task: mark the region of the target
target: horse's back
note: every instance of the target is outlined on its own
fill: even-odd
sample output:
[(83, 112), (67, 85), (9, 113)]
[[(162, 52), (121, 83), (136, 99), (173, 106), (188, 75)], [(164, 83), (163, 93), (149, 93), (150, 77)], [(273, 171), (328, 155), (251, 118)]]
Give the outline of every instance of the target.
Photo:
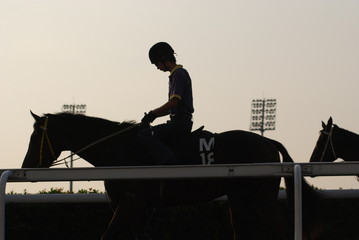
[(278, 151), (271, 140), (257, 134), (251, 132), (240, 130), (235, 130), (218, 133), (214, 133), (201, 129), (193, 132), (190, 137), (184, 139), (174, 148), (177, 156), (180, 160), (181, 164), (204, 164), (202, 165), (217, 164), (244, 163), (280, 162)]
[(266, 138), (255, 133), (250, 132), (241, 130), (233, 130), (225, 132), (216, 134), (215, 148), (214, 155), (217, 160), (216, 163), (251, 163), (274, 162), (280, 162), (279, 154), (278, 150), (270, 139)]

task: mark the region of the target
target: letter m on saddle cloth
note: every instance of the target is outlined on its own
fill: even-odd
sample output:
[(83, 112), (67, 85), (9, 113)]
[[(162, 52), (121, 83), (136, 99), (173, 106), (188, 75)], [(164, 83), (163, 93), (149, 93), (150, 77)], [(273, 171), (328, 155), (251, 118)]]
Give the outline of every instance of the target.
[(202, 138), (201, 136), (199, 139), (199, 147), (200, 155), (202, 162), (203, 165), (208, 165), (214, 162), (214, 144), (215, 140), (214, 136), (208, 138), (204, 137)]
[(215, 163), (214, 149), (215, 145), (215, 134), (203, 130), (203, 126), (197, 130), (193, 132), (188, 136), (180, 141), (174, 146), (173, 150), (176, 155), (177, 159), (179, 159), (180, 164), (188, 165), (196, 164), (207, 165)]

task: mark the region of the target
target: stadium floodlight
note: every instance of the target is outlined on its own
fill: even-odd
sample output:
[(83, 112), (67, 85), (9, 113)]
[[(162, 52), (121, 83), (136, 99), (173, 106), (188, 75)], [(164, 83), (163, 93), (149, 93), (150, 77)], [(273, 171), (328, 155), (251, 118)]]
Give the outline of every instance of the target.
[(269, 130), (275, 130), (276, 108), (276, 99), (254, 99), (256, 100), (252, 100), (251, 109), (251, 113), (250, 130), (253, 131), (259, 130), (260, 131), (262, 136), (264, 135), (264, 131)]
[(85, 115), (86, 113), (86, 105), (84, 104), (64, 104), (62, 107), (62, 112), (64, 112), (76, 114), (81, 114)]

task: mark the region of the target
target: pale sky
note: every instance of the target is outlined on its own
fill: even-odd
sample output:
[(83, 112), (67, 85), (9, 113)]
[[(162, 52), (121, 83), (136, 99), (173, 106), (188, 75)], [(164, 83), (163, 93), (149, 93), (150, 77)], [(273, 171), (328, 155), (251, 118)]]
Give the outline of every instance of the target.
[[(116, 121), (131, 120), (140, 120), (145, 112), (162, 105), (167, 99), (167, 73), (160, 72), (148, 61), (148, 49), (157, 41), (168, 41), (176, 51), (178, 63), (183, 64), (192, 77), (195, 109), (194, 128), (204, 125), (208, 131), (219, 132), (236, 129), (249, 130), (251, 103), (253, 99), (277, 99), (276, 130), (265, 132), (265, 136), (278, 140), (284, 144), (295, 161), (308, 162), (318, 137), (322, 122), (332, 116), (335, 124), (359, 134), (358, 92), (359, 84), (359, 0), (247, 0), (206, 1), (202, 0), (163, 1), (101, 0), (1, 0), (0, 5), (0, 72), (1, 86), (0, 105), (2, 113), (0, 169), (20, 168), (26, 152), (33, 123), (29, 110), (38, 114), (60, 112), (63, 104), (87, 104), (87, 115)], [(315, 186), (328, 189), (339, 188), (359, 188), (359, 183), (352, 177), (323, 177), (309, 180)], [(22, 189), (48, 189), (56, 184), (22, 184), (8, 184), (7, 191)], [(75, 166), (89, 166), (80, 161)], [(86, 187), (92, 187), (94, 183), (87, 183)], [(155, 122), (164, 122), (165, 118)], [(68, 183), (62, 185), (67, 189)]]

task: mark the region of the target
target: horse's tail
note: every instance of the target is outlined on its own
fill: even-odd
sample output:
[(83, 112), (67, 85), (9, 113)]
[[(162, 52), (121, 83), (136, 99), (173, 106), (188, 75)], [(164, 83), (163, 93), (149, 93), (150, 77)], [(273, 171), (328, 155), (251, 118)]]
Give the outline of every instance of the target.
[[(320, 207), (322, 203), (323, 195), (312, 187), (308, 183), (303, 177), (302, 179), (302, 194), (303, 228), (303, 233), (304, 239), (316, 239), (318, 235), (321, 230), (321, 223), (320, 218), (321, 216), (320, 211)], [(285, 177), (285, 181), (288, 203), (291, 214), (294, 214), (294, 177)], [(274, 140), (271, 140), (281, 154), (284, 162), (291, 163), (295, 163), (291, 157), (285, 147), (280, 143)]]

